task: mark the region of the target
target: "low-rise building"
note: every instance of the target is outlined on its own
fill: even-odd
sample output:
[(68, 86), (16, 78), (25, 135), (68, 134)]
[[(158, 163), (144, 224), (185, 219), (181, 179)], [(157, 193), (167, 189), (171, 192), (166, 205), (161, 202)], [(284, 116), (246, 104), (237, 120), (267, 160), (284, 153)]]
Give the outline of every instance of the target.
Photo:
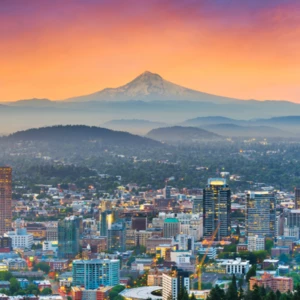
[(271, 249), (271, 256), (274, 257), (278, 257), (282, 254), (284, 254), (289, 255), (291, 250), (289, 246), (282, 246), (280, 247), (275, 247)]
[(9, 258), (2, 261), (7, 264), (9, 271), (20, 271), (27, 270), (28, 268), (26, 260), (21, 258)]
[(289, 291), (293, 291), (293, 279), (288, 277), (278, 276), (273, 276), (267, 273), (262, 274), (264, 275), (259, 276), (251, 277), (249, 281), (249, 286), (250, 290), (253, 290), (255, 286), (269, 288), (276, 292), (277, 290), (281, 292), (281, 293), (285, 293)]
[(28, 234), (26, 228), (18, 228), (14, 231), (10, 231), (6, 233), (4, 233), (4, 236), (7, 237), (11, 238), (12, 242), (12, 246), (15, 250), (15, 248), (19, 248), (23, 249), (26, 248), (30, 249), (33, 243), (33, 236), (32, 234)]
[(233, 259), (221, 259), (217, 260), (217, 264), (221, 269), (225, 269), (225, 273), (228, 274), (247, 274), (247, 273), (251, 267), (251, 266), (248, 260), (242, 261), (242, 259), (240, 258), (236, 258), (235, 260)]
[(88, 290), (82, 287), (72, 287), (72, 292), (71, 290), (73, 300), (105, 300), (109, 299), (109, 293), (113, 287), (100, 287), (96, 289), (90, 290)]
[(209, 249), (204, 247), (202, 247), (198, 249), (198, 254), (203, 255), (205, 255), (207, 252), (207, 257), (210, 259), (215, 259), (217, 255), (217, 249), (214, 247), (209, 247)]
[(167, 238), (156, 236), (152, 236), (152, 237), (147, 239), (146, 244), (146, 249), (147, 253), (154, 254), (156, 253), (156, 247), (163, 244), (167, 244), (171, 245), (173, 241), (173, 239), (171, 238)]

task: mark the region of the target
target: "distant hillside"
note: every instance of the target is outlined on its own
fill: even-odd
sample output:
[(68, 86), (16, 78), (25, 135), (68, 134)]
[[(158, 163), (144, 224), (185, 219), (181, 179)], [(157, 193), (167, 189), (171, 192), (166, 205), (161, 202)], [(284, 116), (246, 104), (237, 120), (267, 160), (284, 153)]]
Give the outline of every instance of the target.
[(223, 139), (220, 135), (213, 133), (209, 131), (194, 127), (190, 127), (172, 126), (174, 127), (169, 127), (154, 129), (150, 131), (147, 135), (147, 137), (164, 142), (174, 143), (178, 142), (183, 143), (191, 143), (204, 141), (218, 139)]
[(204, 127), (205, 128), (215, 133), (231, 137), (287, 137), (292, 137), (296, 136), (293, 133), (276, 128), (268, 126), (244, 126), (233, 124), (211, 124)]
[(48, 99), (44, 99), (32, 98), (34, 99), (29, 99), (19, 100), (14, 102), (10, 102), (6, 103), (7, 105), (12, 106), (17, 106), (34, 107), (52, 107), (56, 105), (56, 102)]
[(245, 122), (246, 121), (241, 121), (225, 117), (221, 116), (211, 116), (207, 117), (199, 117), (191, 119), (189, 119), (182, 123), (182, 125), (187, 126), (200, 126), (210, 124), (237, 124), (241, 122)]
[(114, 145), (131, 145), (136, 146), (140, 145), (145, 146), (157, 146), (161, 144), (156, 141), (135, 135), (125, 132), (114, 131), (109, 129), (97, 127), (92, 127), (81, 125), (56, 126), (25, 130), (26, 131), (20, 131), (3, 138), (12, 141), (28, 141), (61, 142), (61, 143), (68, 142), (72, 142), (80, 144), (84, 141), (98, 141), (103, 144)]
[(167, 125), (166, 123), (149, 121), (148, 120), (132, 119), (121, 119), (119, 120), (112, 120), (102, 124), (102, 127), (114, 130), (123, 131), (127, 131), (134, 134), (139, 134), (143, 135), (150, 131), (151, 130), (156, 128), (168, 126)]

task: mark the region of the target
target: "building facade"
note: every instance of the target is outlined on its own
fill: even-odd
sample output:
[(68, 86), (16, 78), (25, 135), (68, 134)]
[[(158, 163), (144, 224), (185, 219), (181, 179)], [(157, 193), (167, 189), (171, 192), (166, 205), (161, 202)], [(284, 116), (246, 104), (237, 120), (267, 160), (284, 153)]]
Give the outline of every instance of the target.
[(265, 250), (265, 237), (263, 236), (256, 235), (252, 236), (248, 236), (248, 243), (247, 250), (253, 252), (251, 251), (256, 251)]
[(255, 286), (269, 288), (273, 290), (276, 293), (277, 290), (281, 292), (282, 293), (286, 293), (289, 291), (293, 292), (293, 279), (288, 277), (278, 276), (274, 277), (268, 273), (264, 273), (263, 275), (255, 277), (251, 277), (249, 281), (249, 286), (250, 290), (253, 290)]
[(0, 235), (11, 230), (12, 228), (12, 169), (9, 167), (0, 167)]
[(203, 217), (204, 237), (210, 238), (219, 225), (219, 228), (216, 236), (216, 240), (220, 240), (223, 238), (230, 236), (231, 227), (230, 222), (231, 200), (231, 191), (226, 183), (226, 179), (222, 178), (212, 178), (208, 180), (208, 185), (203, 191)]
[(167, 218), (164, 220), (163, 235), (166, 238), (174, 237), (180, 233), (180, 224), (178, 220), (179, 219), (173, 218)]
[(269, 192), (263, 191), (259, 191), (257, 192), (248, 192), (247, 195), (246, 221), (246, 232), (247, 236), (251, 236), (255, 235), (266, 236), (273, 238), (275, 237), (275, 222), (276, 218), (275, 199), (274, 194)]
[(14, 231), (10, 231), (4, 234), (5, 237), (7, 237), (11, 238), (12, 244), (13, 249), (17, 248), (24, 249), (26, 248), (30, 250), (33, 243), (33, 236), (32, 234), (28, 234), (26, 228), (18, 228)]
[(122, 252), (126, 251), (126, 229), (125, 224), (120, 222), (121, 223), (114, 223), (111, 225), (111, 229), (108, 230), (108, 249), (111, 251), (115, 251)]
[(190, 279), (189, 277), (190, 273), (176, 268), (177, 267), (172, 267), (171, 273), (167, 274), (162, 274), (162, 285), (163, 289), (162, 292), (162, 296), (163, 300), (171, 300), (169, 299), (175, 300), (179, 299), (178, 296), (180, 292), (182, 289), (186, 289), (186, 290), (189, 295), (190, 291)]
[(58, 224), (58, 257), (61, 258), (71, 259), (75, 257), (79, 252), (80, 248), (80, 241), (81, 223), (82, 219), (75, 216), (71, 216), (59, 221)]
[(73, 263), (72, 274), (73, 272), (73, 286), (82, 286), (86, 289), (96, 289), (100, 286), (114, 286), (119, 284), (120, 280), (119, 270), (120, 270), (120, 260), (100, 259), (94, 259), (92, 260), (74, 260)]

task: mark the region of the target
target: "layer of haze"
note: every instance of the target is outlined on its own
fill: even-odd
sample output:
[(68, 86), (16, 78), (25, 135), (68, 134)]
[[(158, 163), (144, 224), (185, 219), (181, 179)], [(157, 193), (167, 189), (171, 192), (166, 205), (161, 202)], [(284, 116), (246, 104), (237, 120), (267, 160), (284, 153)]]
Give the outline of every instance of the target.
[(282, 99), (300, 102), (300, 1), (266, 0), (204, 0), (146, 0), (109, 0), (105, 1), (95, 0), (21, 0), (1, 0), (0, 9), (0, 101), (9, 101), (35, 97), (42, 98), (59, 99), (91, 93), (106, 87), (115, 87), (124, 84), (146, 70), (158, 73), (166, 79), (187, 87), (215, 94), (245, 99)]

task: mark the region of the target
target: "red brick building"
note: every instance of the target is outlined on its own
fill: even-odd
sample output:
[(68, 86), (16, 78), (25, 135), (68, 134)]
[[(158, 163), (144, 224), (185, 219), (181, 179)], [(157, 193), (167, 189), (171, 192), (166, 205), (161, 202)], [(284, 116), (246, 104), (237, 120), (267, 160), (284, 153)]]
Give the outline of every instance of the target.
[(251, 277), (249, 281), (250, 290), (253, 290), (255, 285), (259, 287), (265, 286), (263, 287), (267, 288), (271, 288), (275, 293), (278, 289), (281, 293), (285, 293), (289, 291), (293, 291), (293, 280), (292, 278), (279, 276), (274, 277), (268, 273), (264, 273), (261, 277)]

